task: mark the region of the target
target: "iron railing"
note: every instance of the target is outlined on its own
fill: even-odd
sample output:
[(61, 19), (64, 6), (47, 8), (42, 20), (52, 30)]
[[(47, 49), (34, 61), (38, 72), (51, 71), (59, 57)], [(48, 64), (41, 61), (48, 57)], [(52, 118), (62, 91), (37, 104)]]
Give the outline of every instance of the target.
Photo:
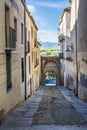
[(60, 35), (59, 36), (59, 42), (61, 42), (65, 40), (65, 38), (63, 34), (62, 34)]
[(9, 50), (14, 49), (12, 50), (16, 49), (16, 30), (10, 27), (6, 27), (6, 50)]
[(26, 53), (30, 53), (30, 43), (31, 42), (27, 41), (26, 46)]
[(60, 59), (64, 59), (64, 53), (59, 53), (59, 57)]
[(38, 48), (38, 42), (36, 37), (34, 40), (34, 47)]

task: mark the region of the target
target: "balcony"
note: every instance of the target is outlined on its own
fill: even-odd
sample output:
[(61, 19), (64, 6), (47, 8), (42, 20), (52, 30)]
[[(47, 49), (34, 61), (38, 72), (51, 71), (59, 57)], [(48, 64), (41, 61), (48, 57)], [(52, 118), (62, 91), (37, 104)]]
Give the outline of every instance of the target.
[(72, 54), (72, 53), (68, 51), (67, 53), (66, 51), (66, 60), (71, 61), (73, 61)]
[(34, 47), (36, 47), (37, 43), (37, 39), (35, 37), (34, 42)]
[(26, 46), (26, 53), (30, 53), (30, 43), (31, 42), (27, 41)]
[(34, 67), (36, 68), (39, 64), (39, 60), (38, 57), (35, 61), (35, 63)]
[(59, 36), (59, 42), (63, 42), (65, 39), (64, 35), (62, 34), (60, 35)]
[(5, 29), (6, 33), (6, 46), (5, 50), (7, 51), (11, 50), (9, 51), (13, 50), (16, 50), (16, 30), (14, 30), (14, 29), (10, 27), (6, 27), (6, 31)]
[(35, 38), (34, 43), (34, 47), (38, 48), (38, 43), (37, 38)]
[(39, 65), (39, 59), (36, 59), (36, 64)]
[(73, 46), (67, 46), (66, 55), (66, 60), (70, 61), (74, 61), (73, 60), (72, 52), (71, 52), (73, 48)]
[(64, 59), (64, 54), (63, 53), (59, 53), (59, 57), (60, 59)]

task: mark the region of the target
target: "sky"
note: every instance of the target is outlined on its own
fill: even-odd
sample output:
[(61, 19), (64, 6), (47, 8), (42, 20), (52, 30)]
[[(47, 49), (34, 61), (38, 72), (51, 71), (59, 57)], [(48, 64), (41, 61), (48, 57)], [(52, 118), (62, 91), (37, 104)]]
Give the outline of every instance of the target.
[(69, 7), (69, 0), (26, 0), (26, 3), (28, 8), (31, 13), (31, 14), (33, 17), (38, 28), (38, 38), (40, 42), (53, 42), (58, 43), (58, 33), (59, 23), (59, 19), (64, 9), (64, 8)]

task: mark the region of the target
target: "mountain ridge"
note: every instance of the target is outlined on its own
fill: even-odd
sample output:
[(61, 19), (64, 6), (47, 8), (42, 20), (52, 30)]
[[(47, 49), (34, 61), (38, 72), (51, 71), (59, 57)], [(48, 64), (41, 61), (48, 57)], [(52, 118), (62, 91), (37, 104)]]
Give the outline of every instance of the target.
[(50, 48), (57, 49), (58, 48), (58, 44), (54, 42), (42, 42), (41, 45), (42, 50), (43, 49)]

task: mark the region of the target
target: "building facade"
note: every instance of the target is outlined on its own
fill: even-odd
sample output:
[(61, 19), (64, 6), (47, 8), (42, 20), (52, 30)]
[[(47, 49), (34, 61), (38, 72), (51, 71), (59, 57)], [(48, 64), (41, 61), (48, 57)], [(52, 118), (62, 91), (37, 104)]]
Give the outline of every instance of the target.
[[(0, 120), (7, 115), (10, 111), (27, 98), (34, 93), (37, 88), (39, 87), (40, 73), (40, 43), (34, 40), (37, 39), (37, 30), (38, 30), (33, 18), (30, 14), (30, 13), (26, 5), (24, 0), (16, 1), (18, 0), (1, 0), (0, 3), (1, 7), (0, 8), (0, 17), (1, 15), (0, 24), (0, 79), (1, 77), (0, 84)], [(36, 43), (36, 46), (34, 46), (34, 43)], [(35, 61), (36, 61), (36, 68), (35, 65)], [(33, 33), (32, 31), (33, 28)], [(32, 54), (33, 52), (33, 56)]]
[(25, 72), (26, 78), (25, 77), (26, 83), (26, 91), (25, 89), (26, 93), (26, 98), (30, 96), (32, 92), (31, 91), (31, 50), (30, 37), (30, 13), (28, 9), (27, 8), (26, 6), (26, 14), (25, 12), (26, 16), (26, 26), (25, 35), (26, 39), (25, 37), (25, 44), (26, 42), (25, 46), (26, 44), (25, 49), (25, 54), (26, 60), (25, 58), (26, 68), (26, 74)]
[[(66, 59), (65, 58), (66, 66), (65, 64), (66, 71), (66, 75), (64, 75), (66, 80), (66, 82), (65, 86), (73, 91), (74, 91), (75, 94), (81, 99), (87, 102), (87, 61), (86, 63), (87, 59), (87, 39), (86, 35), (87, 27), (87, 21), (86, 23), (87, 18), (86, 14), (87, 6), (86, 2), (87, 2), (86, 0), (70, 0), (71, 8), (71, 13), (70, 30), (70, 38), (71, 40), (70, 45), (69, 52), (71, 56), (72, 60), (70, 61)], [(65, 69), (64, 72), (65, 74)], [(65, 53), (67, 53), (66, 51)]]
[(78, 75), (78, 96), (85, 101), (87, 101), (87, 35), (86, 37), (87, 31), (87, 21), (86, 23), (87, 19), (87, 12), (86, 14), (87, 8), (87, 3), (86, 5), (87, 1), (86, 0), (80, 1), (82, 0), (78, 0), (77, 7), (78, 11), (77, 26), (77, 59)]
[(20, 73), (20, 97), (21, 101), (24, 101), (25, 97), (25, 74), (24, 76), (25, 70), (25, 66), (24, 61), (25, 57), (24, 52), (25, 54), (25, 22), (24, 18), (25, 20), (24, 15), (25, 10), (24, 3), (25, 5), (24, 1), (20, 0), (22, 1), (20, 1), (21, 5), (19, 9), (20, 9), (20, 15), (19, 13), (20, 19), (19, 17), (20, 22), (18, 26), (20, 28), (16, 28), (18, 29), (18, 34), (20, 35), (19, 40), (19, 46), (20, 44), (19, 49), (19, 61), (20, 69), (19, 67)]
[(1, 15), (0, 24), (0, 79), (1, 77), (0, 84), (0, 114), (2, 115), (1, 117), (8, 112), (15, 106), (20, 102), (20, 97), (21, 99), (20, 92), (21, 94), (20, 87), (21, 75), (20, 52), (20, 48), (21, 30), (21, 26), (20, 26), (22, 21), (24, 21), (23, 15), (22, 17), (21, 14), (21, 10), (23, 13), (24, 9), (20, 0), (19, 2), (16, 0), (14, 2), (11, 0), (1, 0), (0, 3), (1, 7), (0, 8), (0, 17)]
[(32, 66), (31, 71), (31, 80), (32, 84), (31, 82), (32, 86), (32, 95), (39, 86), (40, 84), (40, 44), (37, 39), (37, 33), (38, 29), (32, 16), (31, 17), (31, 24), (29, 25), (31, 25), (30, 29), (31, 27), (30, 31), (31, 29), (30, 33), (31, 37), (30, 36), (31, 50), (31, 68)]
[(59, 27), (60, 25), (59, 32), (59, 42), (60, 50), (61, 64), (61, 75), (62, 79), (61, 79), (63, 84), (66, 86), (66, 59), (71, 60), (71, 56), (69, 52), (70, 42), (71, 38), (70, 40), (70, 18), (71, 14), (70, 16), (71, 12), (71, 8), (65, 8), (60, 18), (60, 22)]

